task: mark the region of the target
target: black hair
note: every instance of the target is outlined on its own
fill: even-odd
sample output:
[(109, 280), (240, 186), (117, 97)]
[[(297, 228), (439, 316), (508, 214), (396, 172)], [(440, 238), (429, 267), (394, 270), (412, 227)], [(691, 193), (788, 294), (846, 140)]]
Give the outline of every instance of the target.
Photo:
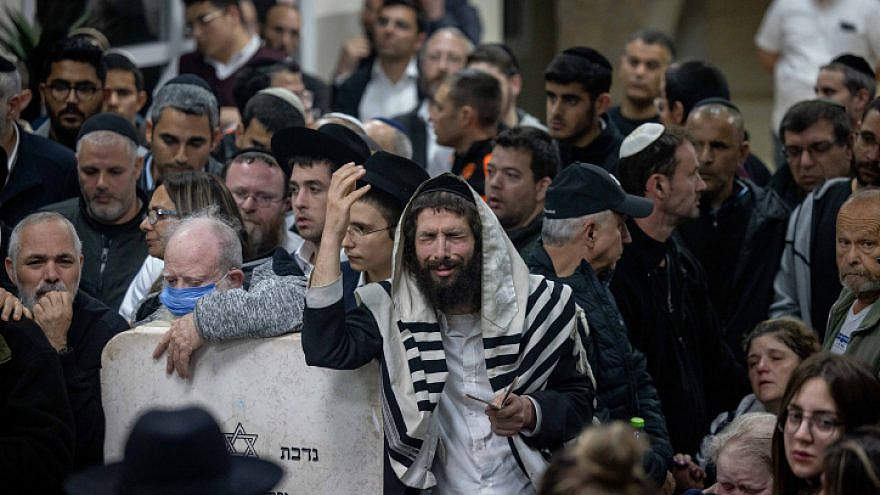
[(51, 72), (52, 64), (63, 61), (73, 61), (87, 64), (92, 66), (95, 70), (97, 78), (103, 86), (106, 80), (106, 67), (101, 49), (96, 46), (83, 37), (75, 36), (61, 39), (52, 45), (47, 55), (43, 68), (43, 81), (45, 82)]
[(107, 70), (123, 70), (131, 73), (134, 78), (135, 87), (138, 92), (143, 90), (143, 72), (127, 57), (119, 53), (109, 53), (104, 55), (104, 62)]
[(626, 44), (636, 40), (640, 40), (644, 43), (650, 45), (660, 45), (666, 49), (670, 56), (670, 60), (675, 58), (676, 54), (676, 49), (673, 41), (669, 35), (662, 31), (651, 28), (646, 28), (637, 31), (631, 35)]
[(516, 56), (508, 46), (502, 43), (484, 43), (475, 47), (468, 56), (466, 65), (478, 62), (482, 62), (497, 68), (502, 73), (509, 77), (520, 73), (520, 67)]
[(245, 107), (242, 117), (242, 121), (245, 127), (249, 126), (254, 117), (265, 127), (267, 131), (273, 134), (282, 128), (294, 126), (299, 127), (305, 127), (305, 120), (303, 115), (289, 103), (273, 95), (267, 94), (255, 94), (248, 102)]
[(420, 3), (410, 0), (384, 0), (380, 11), (388, 7), (397, 6), (402, 6), (410, 8), (414, 12), (416, 17), (417, 30), (418, 34), (427, 32), (428, 22)]
[(784, 139), (786, 131), (793, 133), (801, 133), (821, 120), (826, 120), (832, 124), (836, 144), (843, 144), (848, 142), (852, 130), (851, 122), (844, 106), (828, 100), (805, 100), (797, 103), (790, 107), (783, 117), (779, 130), (779, 137), (785, 145)]
[(239, 7), (239, 0), (183, 0), (185, 7), (189, 7), (196, 4), (207, 2), (213, 5), (218, 8), (226, 8), (232, 6)]
[(710, 63), (700, 60), (692, 60), (672, 65), (667, 69), (665, 76), (665, 88), (666, 98), (671, 108), (675, 102), (681, 102), (683, 109), (682, 122), (686, 121), (688, 116), (696, 103), (707, 98), (716, 97), (730, 100), (730, 93), (728, 84), (725, 76), (717, 67)]
[(297, 62), (290, 59), (280, 62), (276, 60), (268, 59), (262, 59), (247, 65), (241, 69), (235, 77), (233, 85), (233, 97), (240, 114), (244, 114), (246, 105), (253, 96), (259, 91), (271, 86), (271, 79), (276, 72), (287, 71), (294, 73), (301, 73), (301, 67)]
[(386, 232), (393, 241), (395, 232), (394, 226), (396, 227), (405, 206), (400, 200), (387, 193), (377, 189), (372, 189), (359, 199), (373, 206), (378, 210), (383, 219), (389, 227)]
[(880, 112), (880, 96), (871, 100), (866, 107), (861, 117), (862, 121), (863, 121), (869, 112), (872, 111)]
[(585, 47), (573, 47), (566, 50), (556, 56), (548, 66), (544, 73), (545, 81), (565, 85), (578, 82), (590, 96), (594, 102), (599, 95), (610, 91), (612, 76), (612, 66), (604, 56), (594, 49)]
[(449, 98), (458, 106), (468, 105), (475, 109), (477, 113), (479, 125), (484, 128), (497, 125), (501, 111), (501, 88), (496, 78), (485, 72), (473, 69), (464, 69), (451, 76), (448, 81), (449, 87)]
[(503, 131), (495, 138), (494, 145), (529, 152), (531, 157), (531, 168), (535, 182), (545, 177), (554, 178), (559, 167), (559, 159), (550, 136), (546, 131), (530, 126), (517, 126)]

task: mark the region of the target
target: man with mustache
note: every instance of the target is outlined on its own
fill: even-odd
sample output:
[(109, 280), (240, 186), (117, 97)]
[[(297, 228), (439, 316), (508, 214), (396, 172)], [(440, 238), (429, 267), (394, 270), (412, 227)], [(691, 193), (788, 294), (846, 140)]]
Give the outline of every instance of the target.
[(91, 116), (101, 111), (103, 101), (106, 70), (100, 49), (81, 37), (73, 37), (60, 40), (54, 45), (49, 54), (45, 66), (45, 78), (40, 85), (40, 90), (48, 115), (48, 120), (34, 130), (35, 134), (49, 138), (73, 149), (81, 126)]
[(328, 215), (345, 221), (326, 223), (306, 299), (303, 324), (303, 348), (308, 365), (342, 369), (358, 368), (374, 359), (380, 361), (383, 393), (385, 443), (384, 493), (416, 493), (434, 486), (444, 493), (475, 493), (488, 483), (499, 493), (535, 493), (549, 453), (570, 438), (592, 418), (595, 388), (582, 339), (586, 339), (570, 288), (530, 274), (490, 209), (463, 180), (448, 173), (427, 181), (416, 192), (400, 219), (401, 236), (394, 254), (391, 280), (358, 287), (359, 307), (345, 313), (342, 280), (336, 248), (344, 237), (351, 204), (370, 191), (370, 187), (354, 188), (367, 171), (350, 163), (337, 170), (329, 195)]
[(116, 312), (79, 289), (83, 266), (82, 244), (73, 225), (59, 213), (42, 212), (27, 216), (13, 230), (9, 244), (9, 254), (5, 261), (6, 272), (17, 288), (20, 302), (4, 291), (0, 292), (5, 309), (4, 314), (11, 312), (14, 320), (23, 315), (34, 320), (42, 330), (51, 345), (58, 354), (75, 423), (74, 470), (103, 462), (104, 417), (101, 401), (100, 381), (101, 353), (107, 342), (116, 334), (127, 329), (128, 325)]

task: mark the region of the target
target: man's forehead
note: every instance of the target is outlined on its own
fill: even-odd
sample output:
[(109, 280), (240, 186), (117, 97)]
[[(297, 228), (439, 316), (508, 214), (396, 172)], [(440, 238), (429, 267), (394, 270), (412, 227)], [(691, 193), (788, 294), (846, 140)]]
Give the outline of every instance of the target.
[(666, 47), (660, 43), (648, 43), (641, 39), (638, 38), (631, 41), (625, 47), (626, 54), (630, 56), (638, 56), (642, 58), (646, 58), (655, 59), (662, 62), (668, 62), (671, 57), (671, 55)]
[(210, 121), (208, 115), (197, 115), (172, 107), (166, 107), (161, 112), (159, 116), (159, 120), (155, 125), (156, 130), (161, 130), (164, 132), (171, 132), (172, 130), (185, 130), (187, 135), (197, 135), (208, 138), (211, 136)]
[[(75, 255), (75, 248), (74, 239), (67, 227), (59, 221), (51, 220), (25, 226), (20, 233), (19, 242), (20, 257), (33, 256), (57, 256), (63, 254)], [(50, 238), (52, 242), (47, 242)]]
[(806, 127), (803, 131), (797, 132), (790, 130), (784, 130), (783, 143), (790, 139), (799, 139), (804, 137), (808, 134), (812, 136), (818, 135), (823, 136), (827, 136), (827, 138), (833, 140), (834, 138), (834, 133), (833, 124), (828, 120), (824, 118), (821, 118)]
[(125, 85), (133, 87), (135, 86), (135, 76), (131, 71), (123, 69), (108, 69), (107, 74), (107, 81), (108, 85)]
[(530, 169), (532, 160), (532, 154), (530, 150), (499, 145), (496, 144), (491, 155), (491, 164), (497, 167), (513, 167), (521, 170)]
[(291, 182), (319, 181), (329, 184), (331, 177), (331, 169), (332, 165), (329, 161), (321, 160), (316, 160), (309, 163), (297, 162), (293, 162), (291, 177)]

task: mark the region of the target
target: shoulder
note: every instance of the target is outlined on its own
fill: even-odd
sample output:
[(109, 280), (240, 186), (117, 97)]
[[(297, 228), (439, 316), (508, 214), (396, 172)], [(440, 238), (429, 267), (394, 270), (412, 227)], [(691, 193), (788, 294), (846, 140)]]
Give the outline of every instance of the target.
[(55, 212), (60, 214), (75, 223), (74, 219), (79, 214), (79, 199), (78, 197), (72, 198), (45, 206), (39, 211)]
[(75, 155), (70, 149), (50, 139), (27, 132), (20, 129), (21, 143), (21, 147), (20, 156), (25, 157), (29, 155), (43, 159), (35, 163), (37, 166), (52, 165), (67, 170), (73, 167), (75, 163)]

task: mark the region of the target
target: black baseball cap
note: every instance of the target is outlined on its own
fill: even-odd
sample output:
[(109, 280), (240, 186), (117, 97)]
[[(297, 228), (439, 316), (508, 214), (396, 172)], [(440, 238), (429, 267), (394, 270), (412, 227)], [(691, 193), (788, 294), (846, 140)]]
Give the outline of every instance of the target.
[(562, 169), (549, 187), (545, 199), (544, 214), (547, 219), (560, 219), (575, 218), (608, 210), (636, 218), (641, 218), (650, 215), (653, 209), (653, 203), (648, 199), (626, 193), (615, 177), (599, 166), (576, 162)]

